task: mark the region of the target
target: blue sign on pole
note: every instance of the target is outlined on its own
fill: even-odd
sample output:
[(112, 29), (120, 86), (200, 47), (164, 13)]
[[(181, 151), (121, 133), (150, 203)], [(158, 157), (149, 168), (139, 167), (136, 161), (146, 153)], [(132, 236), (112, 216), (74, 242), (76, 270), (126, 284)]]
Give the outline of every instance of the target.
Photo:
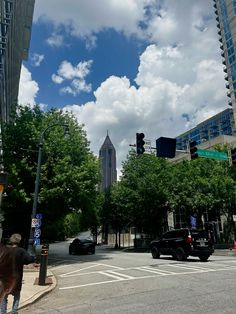
[(36, 228), (34, 232), (34, 237), (36, 238), (40, 238), (41, 233), (41, 229), (37, 228)]
[(38, 213), (39, 214), (36, 214), (35, 218), (38, 219), (42, 219), (42, 214)]
[(197, 222), (197, 218), (193, 216), (190, 217), (191, 221), (191, 224), (192, 228), (196, 228)]
[(38, 238), (36, 239), (34, 239), (34, 244), (35, 246), (39, 246), (40, 244), (40, 239)]

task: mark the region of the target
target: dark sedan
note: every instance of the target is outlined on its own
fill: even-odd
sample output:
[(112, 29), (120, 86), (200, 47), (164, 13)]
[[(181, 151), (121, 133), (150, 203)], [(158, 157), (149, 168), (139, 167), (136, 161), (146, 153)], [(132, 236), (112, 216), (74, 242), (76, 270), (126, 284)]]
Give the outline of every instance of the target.
[(78, 239), (80, 238), (75, 238), (69, 246), (69, 254), (94, 254), (95, 252), (95, 242), (92, 240), (88, 238), (84, 238)]

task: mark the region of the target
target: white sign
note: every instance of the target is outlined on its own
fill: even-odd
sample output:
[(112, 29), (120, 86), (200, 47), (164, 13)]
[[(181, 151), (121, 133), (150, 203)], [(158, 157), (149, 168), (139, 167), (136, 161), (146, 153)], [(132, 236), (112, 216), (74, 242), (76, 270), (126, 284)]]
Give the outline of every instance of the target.
[(233, 215), (233, 221), (236, 222), (236, 215)]
[(145, 153), (151, 153), (152, 152), (151, 145), (151, 140), (147, 139), (145, 139), (145, 143), (144, 147), (145, 149)]
[(32, 220), (31, 227), (34, 228), (39, 228), (41, 225), (41, 220), (39, 219), (33, 218)]

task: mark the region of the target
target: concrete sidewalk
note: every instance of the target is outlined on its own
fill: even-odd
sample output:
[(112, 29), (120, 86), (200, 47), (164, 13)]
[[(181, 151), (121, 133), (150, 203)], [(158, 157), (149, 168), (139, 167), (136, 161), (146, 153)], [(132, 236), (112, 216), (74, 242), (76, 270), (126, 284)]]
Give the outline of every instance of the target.
[[(51, 271), (47, 269), (47, 274), (45, 282), (45, 285), (41, 286), (42, 285), (38, 285), (39, 273), (39, 266), (35, 266), (31, 264), (32, 265), (25, 266), (24, 269), (23, 282), (22, 286), (20, 302), (19, 309), (21, 309), (27, 306), (27, 305), (31, 304), (51, 291), (55, 288), (57, 283), (55, 277)], [(13, 297), (9, 294), (8, 301), (8, 311), (10, 314), (12, 305)]]

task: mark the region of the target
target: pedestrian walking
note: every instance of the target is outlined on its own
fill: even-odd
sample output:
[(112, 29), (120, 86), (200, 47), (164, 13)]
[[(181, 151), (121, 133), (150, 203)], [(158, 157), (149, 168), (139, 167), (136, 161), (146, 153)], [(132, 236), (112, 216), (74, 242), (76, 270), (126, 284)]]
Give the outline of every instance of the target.
[[(34, 262), (35, 258), (34, 257), (29, 255), (27, 251), (23, 248), (19, 246), (21, 241), (21, 235), (16, 233), (10, 237), (10, 242), (12, 246), (11, 250), (12, 250), (14, 256), (14, 260), (15, 266), (14, 264), (15, 274), (16, 278), (15, 283), (10, 293), (14, 296), (13, 297), (12, 314), (17, 314), (19, 305), (21, 288), (22, 288), (23, 269), (24, 265), (26, 265)], [(3, 299), (1, 305), (1, 314), (5, 314), (7, 313), (7, 309), (8, 295), (6, 295)]]
[(11, 291), (15, 283), (15, 263), (14, 265), (15, 260), (14, 255), (12, 249), (11, 249), (0, 243), (0, 302), (2, 302), (3, 298)]

